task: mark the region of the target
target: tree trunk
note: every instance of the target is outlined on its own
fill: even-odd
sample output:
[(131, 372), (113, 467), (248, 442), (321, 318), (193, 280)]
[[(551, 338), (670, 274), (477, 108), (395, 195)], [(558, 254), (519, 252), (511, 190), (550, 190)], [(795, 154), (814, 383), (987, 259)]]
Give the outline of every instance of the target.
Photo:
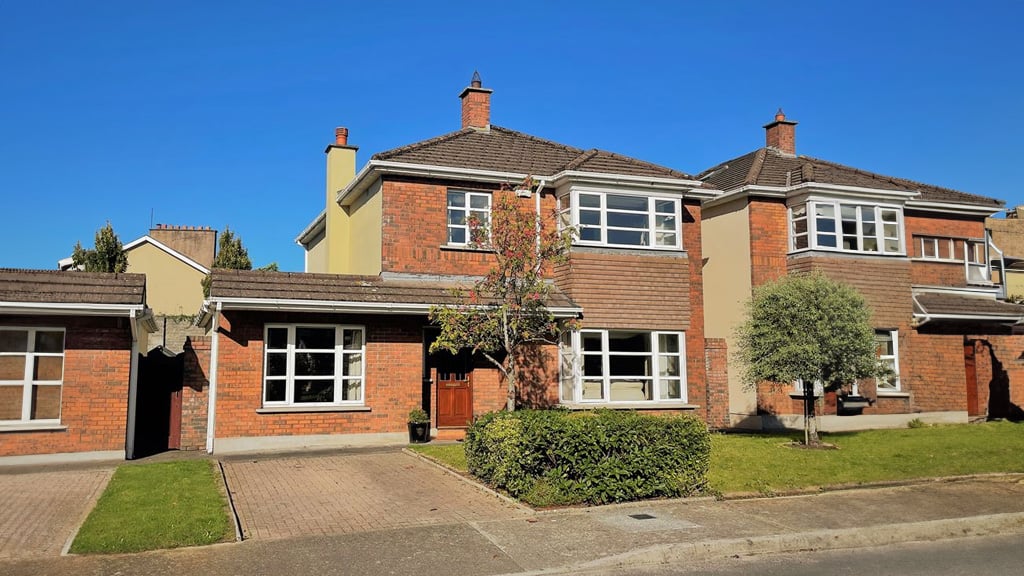
[(507, 412), (515, 412), (516, 402), (517, 368), (512, 354), (508, 352), (508, 367), (506, 376), (507, 386)]
[(805, 445), (810, 446), (816, 446), (820, 444), (820, 439), (815, 414), (814, 382), (809, 382), (805, 380), (803, 383), (804, 401), (804, 421)]

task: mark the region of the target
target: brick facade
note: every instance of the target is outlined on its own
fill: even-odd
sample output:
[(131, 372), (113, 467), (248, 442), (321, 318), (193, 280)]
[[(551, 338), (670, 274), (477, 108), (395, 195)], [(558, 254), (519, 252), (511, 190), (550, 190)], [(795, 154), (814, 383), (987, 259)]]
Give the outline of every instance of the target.
[(128, 320), (123, 318), (28, 317), (6, 316), (0, 319), (0, 325), (65, 328), (64, 366), (60, 423), (65, 429), (17, 432), (0, 430), (0, 456), (105, 451), (121, 451), (125, 450), (129, 379), (131, 363), (131, 334)]

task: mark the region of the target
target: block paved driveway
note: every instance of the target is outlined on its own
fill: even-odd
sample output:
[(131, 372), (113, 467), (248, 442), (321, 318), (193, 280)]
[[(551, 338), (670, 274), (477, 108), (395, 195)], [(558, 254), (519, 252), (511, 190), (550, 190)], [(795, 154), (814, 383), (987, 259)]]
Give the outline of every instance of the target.
[(529, 511), (506, 502), (415, 456), (398, 451), (385, 452), (242, 459), (237, 457), (222, 461), (228, 486), (241, 523), (244, 538), (266, 539), (347, 533), (482, 520), (505, 519), (531, 515)]
[(64, 545), (83, 521), (111, 477), (113, 468), (83, 470), (70, 470), (20, 473), (0, 472), (0, 559), (48, 556), (59, 556)]

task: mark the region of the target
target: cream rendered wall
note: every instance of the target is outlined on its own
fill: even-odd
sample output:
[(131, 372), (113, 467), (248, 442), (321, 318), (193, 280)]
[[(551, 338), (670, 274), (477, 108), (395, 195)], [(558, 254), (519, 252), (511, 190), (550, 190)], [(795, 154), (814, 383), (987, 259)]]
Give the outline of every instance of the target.
[(751, 276), (749, 210), (746, 199), (739, 199), (727, 204), (702, 208), (702, 249), (706, 263), (703, 269), (704, 284), (705, 336), (709, 338), (723, 338), (727, 340), (729, 354), (728, 369), (730, 418), (733, 426), (743, 426), (748, 419), (751, 425), (759, 427), (759, 419), (755, 418), (757, 411), (756, 392), (746, 389), (741, 378), (741, 368), (734, 360), (736, 345), (734, 330), (743, 320), (746, 304), (752, 293)]
[(346, 248), (350, 234), (349, 214), (336, 202), (337, 192), (346, 187), (355, 178), (356, 164), (356, 151), (354, 147), (331, 145), (326, 150), (327, 159), (326, 172), (326, 232), (327, 242), (323, 243), (326, 251), (327, 273), (347, 273), (352, 265), (349, 257), (350, 251)]
[(328, 272), (328, 258), (327, 243), (325, 240), (325, 235), (322, 233), (306, 246), (305, 257), (305, 272), (312, 273), (324, 273)]
[[(382, 268), (382, 234), (381, 229), (383, 214), (382, 194), (381, 190), (382, 184), (379, 180), (348, 209), (349, 217), (349, 236), (343, 248), (347, 251), (350, 269), (342, 272), (363, 275), (379, 275)], [(339, 243), (335, 240), (334, 247), (339, 247)]]
[(127, 252), (128, 272), (146, 274), (146, 302), (156, 315), (195, 315), (200, 309), (203, 299), (201, 283), (205, 274), (147, 242), (138, 245)]

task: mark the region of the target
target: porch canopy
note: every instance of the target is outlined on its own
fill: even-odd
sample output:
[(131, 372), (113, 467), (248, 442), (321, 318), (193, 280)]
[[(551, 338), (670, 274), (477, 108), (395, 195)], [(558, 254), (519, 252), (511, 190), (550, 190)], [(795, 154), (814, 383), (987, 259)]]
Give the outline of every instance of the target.
[(915, 326), (919, 327), (932, 322), (953, 322), (992, 323), (1008, 326), (1024, 323), (1024, 305), (1017, 304), (997, 299), (996, 291), (984, 290), (914, 287), (913, 292), (913, 311)]

